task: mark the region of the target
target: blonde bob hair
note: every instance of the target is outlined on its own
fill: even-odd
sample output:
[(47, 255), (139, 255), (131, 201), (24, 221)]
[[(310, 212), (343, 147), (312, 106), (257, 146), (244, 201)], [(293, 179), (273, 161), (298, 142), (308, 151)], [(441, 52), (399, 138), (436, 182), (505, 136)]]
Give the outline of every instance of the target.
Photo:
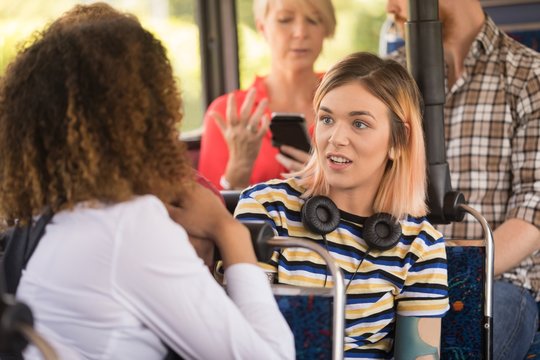
[[(307, 12), (313, 9), (317, 12), (320, 17), (325, 30), (325, 37), (332, 37), (335, 31), (336, 23), (335, 11), (331, 0), (294, 0), (293, 2), (295, 6)], [(253, 9), (255, 20), (262, 21), (266, 18), (270, 5), (276, 0), (253, 0)]]
[[(334, 89), (352, 82), (358, 82), (387, 106), (391, 125), (390, 147), (394, 150), (394, 159), (388, 161), (384, 174), (373, 204), (373, 211), (390, 213), (398, 219), (404, 219), (407, 215), (422, 216), (427, 214), (426, 197), (426, 160), (420, 107), (421, 99), (419, 91), (414, 80), (403, 66), (392, 60), (384, 60), (370, 53), (359, 52), (350, 55), (336, 64), (325, 74), (314, 96), (314, 107), (317, 112), (323, 98)], [(307, 188), (304, 197), (329, 194), (329, 185), (322, 170), (324, 159), (319, 158), (316, 142), (313, 153), (305, 169), (296, 174), (300, 179), (300, 183)]]

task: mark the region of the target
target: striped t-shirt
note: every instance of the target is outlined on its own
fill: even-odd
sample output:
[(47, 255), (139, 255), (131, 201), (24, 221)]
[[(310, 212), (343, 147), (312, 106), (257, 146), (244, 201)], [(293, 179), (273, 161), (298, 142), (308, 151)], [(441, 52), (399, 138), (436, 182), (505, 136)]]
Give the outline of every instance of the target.
[[(391, 358), (396, 313), (403, 316), (442, 317), (450, 306), (448, 300), (446, 255), (443, 237), (425, 218), (408, 218), (401, 222), (402, 236), (394, 248), (384, 251), (369, 250), (362, 237), (363, 217), (340, 211), (341, 220), (337, 229), (326, 235), (326, 248), (343, 271), (347, 288), (345, 341), (345, 358)], [(292, 178), (285, 180), (274, 180), (253, 186), (242, 193), (234, 215), (240, 220), (266, 220), (273, 228), (277, 235), (308, 238), (325, 247), (325, 243), (320, 235), (311, 232), (304, 227), (301, 220), (301, 209), (305, 199), (299, 198), (305, 190)], [(286, 248), (275, 252), (270, 265), (277, 274), (277, 282), (292, 285), (322, 287), (326, 280), (326, 286), (333, 286), (333, 280), (321, 257), (308, 249), (298, 248)], [(365, 257), (355, 277), (350, 281), (359, 263)]]

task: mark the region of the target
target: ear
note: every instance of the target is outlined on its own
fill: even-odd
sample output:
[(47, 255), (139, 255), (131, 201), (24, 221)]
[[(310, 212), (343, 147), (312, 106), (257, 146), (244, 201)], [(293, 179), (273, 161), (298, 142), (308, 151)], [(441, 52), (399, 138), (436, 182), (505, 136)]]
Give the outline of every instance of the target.
[(405, 128), (406, 134), (406, 138), (408, 143), (410, 136), (410, 126), (409, 122), (404, 122), (403, 124)]
[(393, 161), (395, 158), (395, 154), (396, 156), (395, 151), (393, 146), (391, 147), (390, 148), (388, 152), (388, 158)]
[(263, 35), (266, 39), (265, 32), (264, 22), (258, 19), (257, 19), (255, 23), (256, 23), (256, 27), (257, 31)]

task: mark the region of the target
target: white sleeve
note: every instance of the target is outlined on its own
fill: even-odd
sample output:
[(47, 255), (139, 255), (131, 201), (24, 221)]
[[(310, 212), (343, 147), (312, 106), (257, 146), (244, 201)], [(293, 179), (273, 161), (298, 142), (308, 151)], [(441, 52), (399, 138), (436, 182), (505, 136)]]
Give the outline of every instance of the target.
[(156, 198), (146, 198), (144, 205), (130, 211), (118, 223), (116, 255), (112, 279), (116, 298), (122, 303), (163, 341), (186, 359), (294, 359), (294, 339), (274, 300), (266, 275), (256, 266), (248, 264), (235, 264), (226, 271), (230, 299), (216, 282), (189, 242), (186, 232), (169, 218), (164, 206)]

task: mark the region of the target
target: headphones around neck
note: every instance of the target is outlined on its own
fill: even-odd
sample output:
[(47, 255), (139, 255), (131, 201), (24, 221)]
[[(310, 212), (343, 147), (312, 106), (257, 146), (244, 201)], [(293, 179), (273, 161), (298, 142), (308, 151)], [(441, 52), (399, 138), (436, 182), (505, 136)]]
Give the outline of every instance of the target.
[[(310, 198), (305, 202), (301, 210), (302, 223), (311, 231), (324, 236), (336, 229), (340, 221), (340, 214), (339, 210), (333, 201), (327, 197), (318, 195)], [(363, 238), (370, 250), (373, 249), (383, 251), (387, 250), (395, 246), (398, 242), (401, 236), (401, 227), (396, 218), (387, 213), (376, 213), (365, 220), (363, 227)]]

